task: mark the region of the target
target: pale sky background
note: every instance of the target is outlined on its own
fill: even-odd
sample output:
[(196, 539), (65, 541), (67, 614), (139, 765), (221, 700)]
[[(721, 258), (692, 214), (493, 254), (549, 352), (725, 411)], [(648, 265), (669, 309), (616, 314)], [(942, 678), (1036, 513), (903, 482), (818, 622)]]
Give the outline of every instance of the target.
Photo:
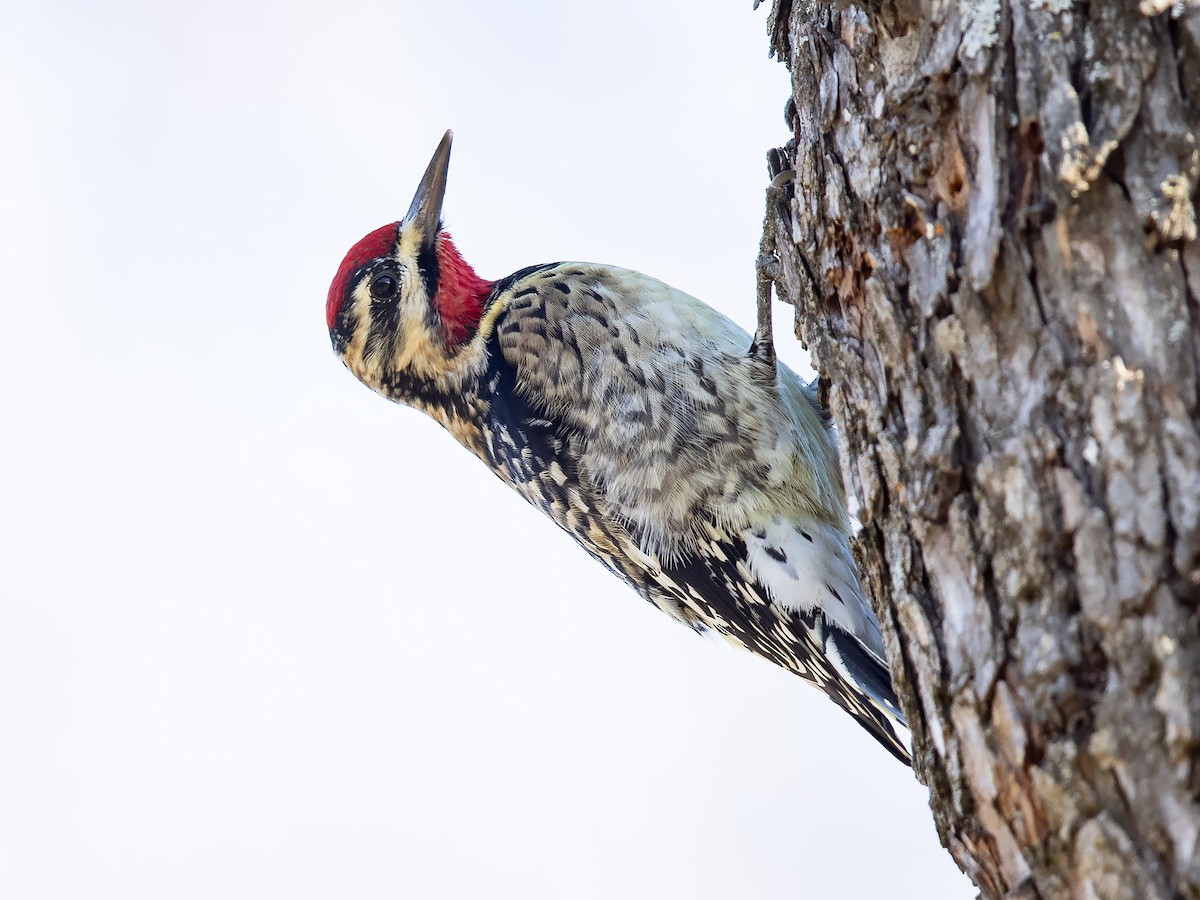
[(610, 576), (429, 421), (370, 394), (331, 355), (323, 318), (326, 289), (345, 250), (365, 232), (401, 216), (443, 129), (457, 132), (444, 215), (464, 255), (488, 278), (558, 258), (609, 262), (659, 276), (750, 325), (767, 148), (785, 140), (786, 69), (767, 58), (766, 13), (746, 0), (612, 0), (608, 2), (144, 3), (9, 3), (0, 30), (0, 258), (7, 340), (0, 362), (0, 896), (7, 898), (969, 898), (975, 893), (938, 844), (924, 788), (832, 704), (791, 675), (675, 625)]

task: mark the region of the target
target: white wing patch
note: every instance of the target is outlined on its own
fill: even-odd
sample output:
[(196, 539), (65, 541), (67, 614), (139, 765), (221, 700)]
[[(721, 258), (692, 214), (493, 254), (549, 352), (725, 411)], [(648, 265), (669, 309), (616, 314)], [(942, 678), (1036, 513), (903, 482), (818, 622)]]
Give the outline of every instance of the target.
[(795, 521), (776, 516), (765, 528), (746, 529), (742, 534), (748, 553), (748, 565), (756, 580), (769, 591), (773, 600), (787, 609), (808, 613), (818, 608), (830, 622), (852, 635), (882, 662), (885, 657), (881, 632), (859, 584), (857, 569), (850, 552), (847, 537), (826, 523)]

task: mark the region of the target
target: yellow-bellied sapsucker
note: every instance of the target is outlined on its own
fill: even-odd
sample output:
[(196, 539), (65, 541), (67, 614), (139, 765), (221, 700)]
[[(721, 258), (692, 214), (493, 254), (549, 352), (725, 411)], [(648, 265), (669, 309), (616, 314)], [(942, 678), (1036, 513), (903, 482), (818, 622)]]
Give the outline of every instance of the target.
[(903, 721), (889, 676), (879, 626), (863, 594), (848, 542), (848, 523), (835, 441), (812, 388), (775, 359), (766, 323), (754, 339), (708, 305), (653, 278), (612, 266), (567, 262), (530, 266), (494, 282), (478, 277), (440, 227), (452, 135), (448, 131), (432, 158), (405, 219), (373, 231), (349, 250), (327, 294), (327, 322), (335, 352), (363, 383), (394, 401), (419, 408), (441, 423), (499, 477), (573, 536), (588, 552), (662, 610), (697, 630), (712, 631), (817, 685), (899, 759), (908, 762), (908, 752), (891, 724)]

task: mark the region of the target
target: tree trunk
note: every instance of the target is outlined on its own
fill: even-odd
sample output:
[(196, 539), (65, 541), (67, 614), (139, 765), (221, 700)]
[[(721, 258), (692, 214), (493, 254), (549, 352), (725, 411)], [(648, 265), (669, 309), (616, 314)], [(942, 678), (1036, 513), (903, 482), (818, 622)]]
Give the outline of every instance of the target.
[(843, 441), (848, 491), (859, 503), (861, 562), (888, 640), (894, 678), (914, 730), (916, 771), (927, 785), (941, 840), (986, 897), (1101, 898), (1200, 898), (1200, 432), (1197, 421), (1200, 344), (1200, 257), (1193, 204), (1200, 167), (1200, 11), (1160, 0), (1073, 3), (1068, 0), (862, 0), (854, 4), (775, 0), (769, 24), (773, 50), (791, 70), (793, 94), (787, 113), (795, 138), (772, 156), (774, 169), (795, 168), (794, 193), (768, 210), (780, 257), (777, 292), (797, 309), (797, 330), (829, 385), (829, 401)]

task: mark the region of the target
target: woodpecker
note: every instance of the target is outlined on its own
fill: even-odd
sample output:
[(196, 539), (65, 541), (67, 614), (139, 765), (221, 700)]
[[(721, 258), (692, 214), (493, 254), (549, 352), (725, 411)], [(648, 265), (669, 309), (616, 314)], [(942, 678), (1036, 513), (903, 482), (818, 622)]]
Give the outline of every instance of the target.
[(613, 266), (564, 261), (531, 266), (495, 281), (483, 279), (462, 257), (440, 221), (453, 133), (442, 137), (403, 220), (373, 230), (349, 250), (330, 285), (325, 314), (334, 352), (358, 379), (381, 395), (429, 414), (525, 500), (542, 510), (603, 565), (664, 612), (699, 632), (712, 632), (781, 666), (821, 689), (897, 758), (908, 764), (910, 755), (894, 726), (905, 724), (890, 679), (881, 631), (862, 589), (849, 543), (849, 527), (835, 441), (814, 389), (774, 357), (768, 304), (761, 302), (755, 338), (703, 302), (648, 276)]

